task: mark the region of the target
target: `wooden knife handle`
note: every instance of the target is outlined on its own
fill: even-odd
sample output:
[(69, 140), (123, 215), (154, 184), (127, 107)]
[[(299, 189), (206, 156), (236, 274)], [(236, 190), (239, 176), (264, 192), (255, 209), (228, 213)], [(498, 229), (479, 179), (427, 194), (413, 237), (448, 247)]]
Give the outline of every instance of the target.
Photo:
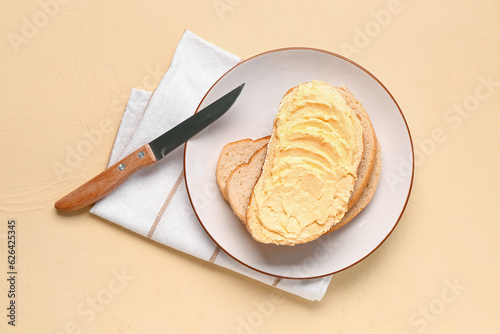
[(148, 143), (108, 168), (70, 193), (59, 200), (55, 204), (55, 208), (60, 211), (71, 211), (80, 209), (94, 203), (108, 194), (122, 183), (129, 177), (138, 170), (142, 168), (156, 163), (157, 161), (149, 145)]

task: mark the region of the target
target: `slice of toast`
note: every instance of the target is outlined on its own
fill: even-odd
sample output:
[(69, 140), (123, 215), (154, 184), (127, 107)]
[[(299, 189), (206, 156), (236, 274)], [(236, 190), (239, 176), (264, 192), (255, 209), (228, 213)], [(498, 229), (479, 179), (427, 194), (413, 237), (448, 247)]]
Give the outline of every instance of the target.
[(227, 200), (226, 189), (226, 182), (230, 175), (238, 165), (248, 162), (253, 154), (268, 143), (270, 136), (255, 140), (245, 139), (230, 143), (224, 146), (219, 157), (216, 170), (216, 181), (224, 199)]

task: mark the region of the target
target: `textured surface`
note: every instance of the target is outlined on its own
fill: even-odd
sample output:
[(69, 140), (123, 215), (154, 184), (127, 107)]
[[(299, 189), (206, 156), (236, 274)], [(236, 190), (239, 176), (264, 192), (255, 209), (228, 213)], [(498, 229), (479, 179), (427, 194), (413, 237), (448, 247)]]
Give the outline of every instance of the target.
[[(325, 2), (315, 5), (286, 1), (156, 1), (126, 2), (83, 0), (67, 1), (54, 16), (35, 16), (42, 23), (31, 30), (22, 26), (42, 10), (38, 0), (11, 2), (0, 15), (2, 110), (0, 114), (2, 165), (0, 176), (0, 259), (6, 263), (6, 220), (14, 216), (18, 222), (18, 323), (15, 329), (8, 325), (4, 311), (0, 321), (0, 333), (78, 333), (152, 333), (168, 331), (174, 333), (386, 333), (500, 333), (500, 284), (497, 207), (500, 184), (496, 167), (500, 164), (498, 125), (500, 121), (500, 33), (498, 27), (500, 12), (498, 1), (377, 1)], [(169, 63), (184, 28), (243, 58), (268, 49), (290, 46), (310, 46), (329, 50), (352, 58), (377, 76), (396, 98), (411, 128), (416, 152), (416, 171), (412, 194), (405, 213), (390, 238), (366, 260), (334, 276), (331, 286), (321, 303), (312, 303), (275, 290), (265, 285), (159, 245), (87, 213), (57, 214), (52, 207), (55, 200), (104, 169), (131, 88), (154, 90)], [(2, 266), (0, 306), (7, 309), (6, 266)], [(24, 38), (16, 53), (8, 37), (10, 32)], [(401, 173), (406, 168), (402, 157)]]

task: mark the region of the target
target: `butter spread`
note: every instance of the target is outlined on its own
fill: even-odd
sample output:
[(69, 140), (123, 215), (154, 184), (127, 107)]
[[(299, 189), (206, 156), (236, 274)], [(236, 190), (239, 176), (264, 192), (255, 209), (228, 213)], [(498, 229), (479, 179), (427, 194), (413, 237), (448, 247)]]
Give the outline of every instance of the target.
[(312, 81), (298, 86), (282, 99), (278, 115), (275, 120), (275, 127), (268, 154), (266, 164), (271, 166), (266, 177), (259, 181), (253, 193), (256, 204), (255, 215), (261, 227), (279, 240), (284, 240), (292, 244), (306, 242), (316, 238), (325, 233), (344, 216), (355, 182), (360, 155), (359, 150), (363, 151), (362, 128), (359, 120), (340, 94), (329, 84), (319, 81)]

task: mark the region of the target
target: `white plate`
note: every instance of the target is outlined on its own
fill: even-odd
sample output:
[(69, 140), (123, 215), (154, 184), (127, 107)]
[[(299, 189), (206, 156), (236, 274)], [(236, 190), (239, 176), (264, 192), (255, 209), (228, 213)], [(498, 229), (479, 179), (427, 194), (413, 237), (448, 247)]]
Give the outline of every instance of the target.
[[(394, 99), (384, 86), (364, 68), (341, 56), (317, 49), (295, 48), (270, 51), (243, 61), (229, 71), (216, 82), (206, 95), (198, 109), (202, 108), (239, 85), (245, 83), (242, 93), (231, 109), (220, 119), (186, 143), (184, 161), (186, 185), (193, 208), (206, 232), (225, 252), (241, 263), (260, 272), (287, 278), (312, 278), (331, 274), (347, 268), (363, 259), (376, 249), (388, 236), (397, 224), (407, 203), (413, 179), (413, 151), (410, 133), (402, 113)], [(246, 138), (256, 139), (270, 134), (274, 117), (277, 113), (280, 100), (289, 88), (314, 79), (322, 80), (334, 86), (345, 85), (361, 102), (369, 114), (382, 149), (382, 170), (377, 190), (370, 204), (354, 219), (341, 229), (325, 235), (314, 241), (292, 247), (262, 244), (255, 241), (244, 226), (234, 214), (219, 192), (215, 177), (216, 164), (222, 148), (228, 143)]]

